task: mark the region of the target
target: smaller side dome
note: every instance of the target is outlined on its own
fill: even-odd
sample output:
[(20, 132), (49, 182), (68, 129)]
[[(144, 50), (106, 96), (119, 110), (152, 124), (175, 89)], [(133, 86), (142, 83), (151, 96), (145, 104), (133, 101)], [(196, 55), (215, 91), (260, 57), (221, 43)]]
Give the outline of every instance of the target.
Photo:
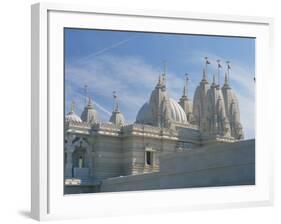
[(65, 117), (65, 122), (80, 122), (78, 123), (82, 122), (81, 118), (77, 115), (76, 114), (74, 111), (74, 103), (72, 100), (71, 107), (71, 111), (68, 113), (67, 114)]

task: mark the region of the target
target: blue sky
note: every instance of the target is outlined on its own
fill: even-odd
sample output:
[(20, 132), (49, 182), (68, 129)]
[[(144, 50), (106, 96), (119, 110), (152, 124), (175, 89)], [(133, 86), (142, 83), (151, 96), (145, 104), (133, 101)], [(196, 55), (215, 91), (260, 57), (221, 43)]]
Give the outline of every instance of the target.
[[(101, 120), (105, 122), (109, 120), (113, 105), (112, 92), (116, 90), (120, 103), (120, 107), (128, 124), (134, 122), (139, 109), (148, 99), (157, 81), (159, 74), (163, 72), (163, 61), (166, 61), (167, 73), (167, 86), (170, 96), (178, 101), (182, 93), (184, 82), (185, 73), (190, 73), (189, 96), (192, 97), (196, 87), (202, 78), (202, 72), (204, 65), (204, 57), (208, 56), (211, 63), (208, 70), (209, 81), (216, 73), (216, 60), (220, 58), (224, 73), (226, 59), (231, 62), (230, 84), (237, 94), (240, 105), (241, 120), (244, 128), (246, 138), (253, 138), (255, 134), (255, 88), (253, 79), (255, 72), (255, 39), (249, 38), (209, 36), (198, 35), (172, 34), (110, 31), (79, 29), (65, 29), (65, 94), (66, 100), (65, 104), (66, 112), (70, 109), (71, 100), (75, 101), (75, 112), (80, 115), (85, 105), (84, 85), (88, 85), (88, 92), (93, 98), (95, 106)], [(219, 81), (223, 84), (223, 75)]]

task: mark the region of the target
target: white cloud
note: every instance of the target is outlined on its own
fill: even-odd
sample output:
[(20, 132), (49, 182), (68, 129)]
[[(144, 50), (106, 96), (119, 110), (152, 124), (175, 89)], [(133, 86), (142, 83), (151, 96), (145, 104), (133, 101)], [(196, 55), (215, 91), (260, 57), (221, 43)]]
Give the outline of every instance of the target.
[[(128, 119), (133, 123), (137, 112), (144, 102), (148, 100), (151, 91), (156, 83), (158, 75), (157, 69), (146, 63), (142, 59), (135, 57), (117, 57), (110, 55), (105, 55), (87, 60), (87, 63), (71, 65), (66, 65), (66, 81), (73, 89), (77, 89), (77, 91), (86, 84), (88, 85), (91, 93), (93, 93), (94, 101), (97, 102), (96, 97), (103, 97), (108, 102), (112, 101), (112, 92), (116, 90), (120, 100), (120, 107), (123, 112), (129, 112)], [(96, 106), (103, 112), (109, 113), (103, 102), (98, 102)], [(69, 92), (69, 97), (75, 92)]]
[[(120, 108), (128, 122), (134, 122), (137, 112), (144, 102), (148, 101), (150, 94), (154, 87), (157, 81), (159, 73), (158, 67), (154, 67), (148, 63), (143, 59), (136, 56), (116, 56), (108, 54), (104, 54), (97, 57), (91, 57), (82, 63), (78, 63), (71, 65), (66, 65), (66, 80), (70, 87), (66, 89), (68, 100), (75, 95), (77, 102), (77, 107), (83, 108), (85, 104), (84, 97), (79, 91), (86, 83), (89, 87), (89, 91), (93, 96), (96, 108), (98, 109), (100, 116), (104, 121), (108, 120), (111, 113), (112, 103), (107, 103), (112, 101), (112, 92), (116, 90), (120, 100)], [(233, 61), (230, 77), (231, 84), (238, 97), (240, 104), (241, 120), (245, 130), (246, 138), (250, 138), (254, 137), (255, 118), (255, 101), (253, 77), (249, 73), (249, 69), (237, 62)], [(167, 75), (167, 87), (171, 97), (177, 100), (181, 97), (184, 82), (184, 77), (180, 77), (169, 71)], [(203, 67), (203, 58), (206, 54), (213, 60), (209, 70), (211, 72), (216, 72), (216, 65), (215, 60), (219, 58), (223, 61), (226, 60), (218, 56), (202, 52), (194, 52), (192, 56), (188, 59), (187, 65), (191, 63), (196, 64)], [(191, 75), (191, 80), (192, 90), (188, 93), (192, 97), (195, 88), (198, 84), (198, 78), (202, 76), (202, 71), (198, 71), (198, 75), (195, 79)], [(99, 101), (96, 99), (105, 99)]]

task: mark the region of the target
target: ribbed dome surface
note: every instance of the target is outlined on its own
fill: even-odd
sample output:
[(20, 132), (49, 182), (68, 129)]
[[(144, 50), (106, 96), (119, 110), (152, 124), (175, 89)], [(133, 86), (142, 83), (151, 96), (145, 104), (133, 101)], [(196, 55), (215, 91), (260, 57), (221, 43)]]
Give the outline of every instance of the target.
[(187, 123), (186, 113), (185, 113), (183, 109), (174, 99), (170, 98), (169, 101), (170, 101), (171, 111), (171, 117), (174, 122), (181, 123)]
[[(182, 123), (183, 124), (187, 123), (187, 120), (186, 115), (183, 109), (174, 99), (170, 98), (169, 99), (169, 107), (171, 114), (171, 121), (178, 123)], [(139, 123), (151, 124), (152, 122), (152, 114), (151, 109), (149, 103), (146, 102), (141, 108), (138, 113), (137, 115), (136, 122)]]

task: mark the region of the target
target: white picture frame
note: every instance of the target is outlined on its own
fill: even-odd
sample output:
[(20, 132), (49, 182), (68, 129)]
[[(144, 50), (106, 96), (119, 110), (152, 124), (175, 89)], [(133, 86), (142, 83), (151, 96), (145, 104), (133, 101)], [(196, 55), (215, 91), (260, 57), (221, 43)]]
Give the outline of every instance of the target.
[[(268, 125), (272, 120), (268, 110), (270, 103), (261, 92), (270, 89), (270, 79), (273, 75), (271, 63), (273, 44), (273, 19), (267, 18), (180, 12), (110, 9), (100, 9), (90, 6), (39, 3), (32, 6), (32, 118), (32, 164), (31, 175), (32, 179), (31, 188), (31, 214), (34, 219), (42, 220), (105, 216), (144, 213), (175, 211), (185, 211), (189, 209), (223, 208), (230, 207), (243, 207), (265, 205), (271, 205), (273, 201), (273, 163), (271, 134), (266, 132)], [(63, 44), (62, 27), (75, 27), (146, 31), (185, 32), (200, 34), (242, 36), (253, 36), (257, 38), (256, 65), (257, 78), (256, 87), (256, 151), (256, 186), (248, 186), (220, 187), (206, 188), (113, 193), (86, 194), (80, 195), (63, 195), (63, 134), (61, 128), (63, 124), (62, 116), (63, 106), (62, 100), (63, 92), (63, 73), (61, 73), (63, 64)]]

